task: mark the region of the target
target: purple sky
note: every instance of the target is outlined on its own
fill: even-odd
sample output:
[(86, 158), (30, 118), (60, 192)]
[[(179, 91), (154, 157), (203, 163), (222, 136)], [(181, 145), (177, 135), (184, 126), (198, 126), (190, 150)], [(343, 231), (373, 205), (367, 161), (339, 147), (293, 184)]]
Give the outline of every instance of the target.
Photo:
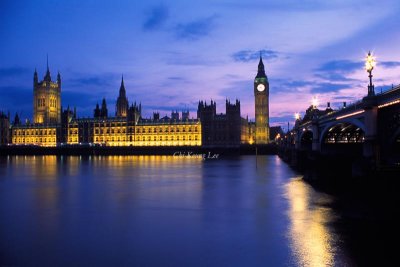
[(45, 73), (47, 52), (53, 79), (59, 69), (63, 80), (62, 97), (63, 106), (76, 106), (80, 117), (91, 116), (96, 103), (105, 97), (109, 106), (109, 112), (113, 115), (121, 77), (123, 73), (129, 101), (142, 102), (145, 117), (158, 110), (162, 116), (174, 110), (188, 108), (194, 117), (198, 100), (217, 100), (217, 112), (225, 112), (225, 99), (241, 99), (242, 117), (254, 118), (253, 80), (256, 74), (259, 51), (263, 52), (266, 70), (270, 83), (270, 115), (271, 125), (293, 123), (294, 112), (302, 112), (308, 107), (313, 96), (318, 96), (323, 108), (329, 100), (333, 107), (339, 107), (343, 101), (352, 102), (366, 94), (368, 78), (363, 66), (364, 57), (368, 50), (374, 51), (378, 62), (373, 74), (376, 91), (384, 90), (400, 82), (400, 34), (400, 1), (344, 1), (302, 1), (292, 0), (270, 1), (172, 1), (76, 1), (4, 1), (0, 1), (0, 110), (20, 113), (23, 118), (32, 118), (32, 86), (33, 72), (36, 66), (41, 79)]

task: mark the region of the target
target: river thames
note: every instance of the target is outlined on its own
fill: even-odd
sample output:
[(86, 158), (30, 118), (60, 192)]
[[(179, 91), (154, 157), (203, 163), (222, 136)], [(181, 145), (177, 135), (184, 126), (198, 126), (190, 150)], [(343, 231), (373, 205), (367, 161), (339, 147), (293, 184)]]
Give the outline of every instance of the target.
[(0, 266), (229, 266), (351, 266), (363, 263), (360, 256), (364, 251), (353, 247), (362, 247), (365, 240), (349, 239), (353, 227), (343, 223), (342, 213), (335, 208), (337, 201), (335, 196), (315, 189), (303, 180), (301, 175), (290, 168), (278, 156), (242, 156), (223, 158), (205, 159), (201, 157), (167, 156), (63, 156), (10, 156), (0, 158)]

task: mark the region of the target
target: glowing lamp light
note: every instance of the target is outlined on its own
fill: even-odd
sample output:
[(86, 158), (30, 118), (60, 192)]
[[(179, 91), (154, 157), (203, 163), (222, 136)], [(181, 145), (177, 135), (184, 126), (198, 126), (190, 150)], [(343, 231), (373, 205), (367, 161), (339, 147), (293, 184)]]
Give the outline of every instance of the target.
[(313, 108), (317, 108), (317, 107), (319, 103), (319, 101), (317, 97), (315, 95), (312, 99), (312, 104)]
[(367, 56), (366, 57), (365, 68), (369, 73), (372, 72), (372, 71), (376, 65), (376, 62), (375, 58), (371, 52), (368, 52)]
[(297, 111), (297, 114), (296, 112), (294, 116), (296, 121), (300, 119), (300, 115)]

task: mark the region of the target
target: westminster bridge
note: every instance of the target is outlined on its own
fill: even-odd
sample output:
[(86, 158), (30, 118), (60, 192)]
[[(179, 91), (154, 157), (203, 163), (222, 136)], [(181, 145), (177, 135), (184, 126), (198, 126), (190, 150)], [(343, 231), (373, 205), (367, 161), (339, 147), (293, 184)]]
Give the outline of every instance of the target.
[(375, 95), (373, 85), (368, 86), (368, 95), (362, 99), (352, 104), (348, 105), (344, 103), (343, 107), (337, 110), (331, 110), (329, 102), (326, 110), (319, 110), (316, 105), (311, 105), (307, 110), (303, 118), (297, 116), (294, 128), (279, 140), (282, 153), (289, 157), (292, 162), (298, 161), (300, 157), (311, 157), (328, 157), (331, 159), (360, 159), (371, 169), (393, 167), (395, 168), (400, 166), (400, 86), (393, 87), (389, 90)]

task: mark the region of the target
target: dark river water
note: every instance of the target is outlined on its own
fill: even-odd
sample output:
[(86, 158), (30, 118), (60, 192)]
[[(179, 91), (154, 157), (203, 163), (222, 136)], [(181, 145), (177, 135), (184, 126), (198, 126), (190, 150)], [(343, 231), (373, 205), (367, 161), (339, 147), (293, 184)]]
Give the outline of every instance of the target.
[(165, 156), (107, 156), (85, 157), (29, 156), (0, 157), (0, 266), (352, 266), (359, 263), (359, 255), (350, 248), (358, 244), (346, 244), (348, 238), (340, 225), (341, 215), (333, 207), (336, 200), (334, 196), (318, 191), (302, 180), (302, 176), (291, 169), (278, 156), (259, 156), (256, 162), (255, 156), (211, 159)]

